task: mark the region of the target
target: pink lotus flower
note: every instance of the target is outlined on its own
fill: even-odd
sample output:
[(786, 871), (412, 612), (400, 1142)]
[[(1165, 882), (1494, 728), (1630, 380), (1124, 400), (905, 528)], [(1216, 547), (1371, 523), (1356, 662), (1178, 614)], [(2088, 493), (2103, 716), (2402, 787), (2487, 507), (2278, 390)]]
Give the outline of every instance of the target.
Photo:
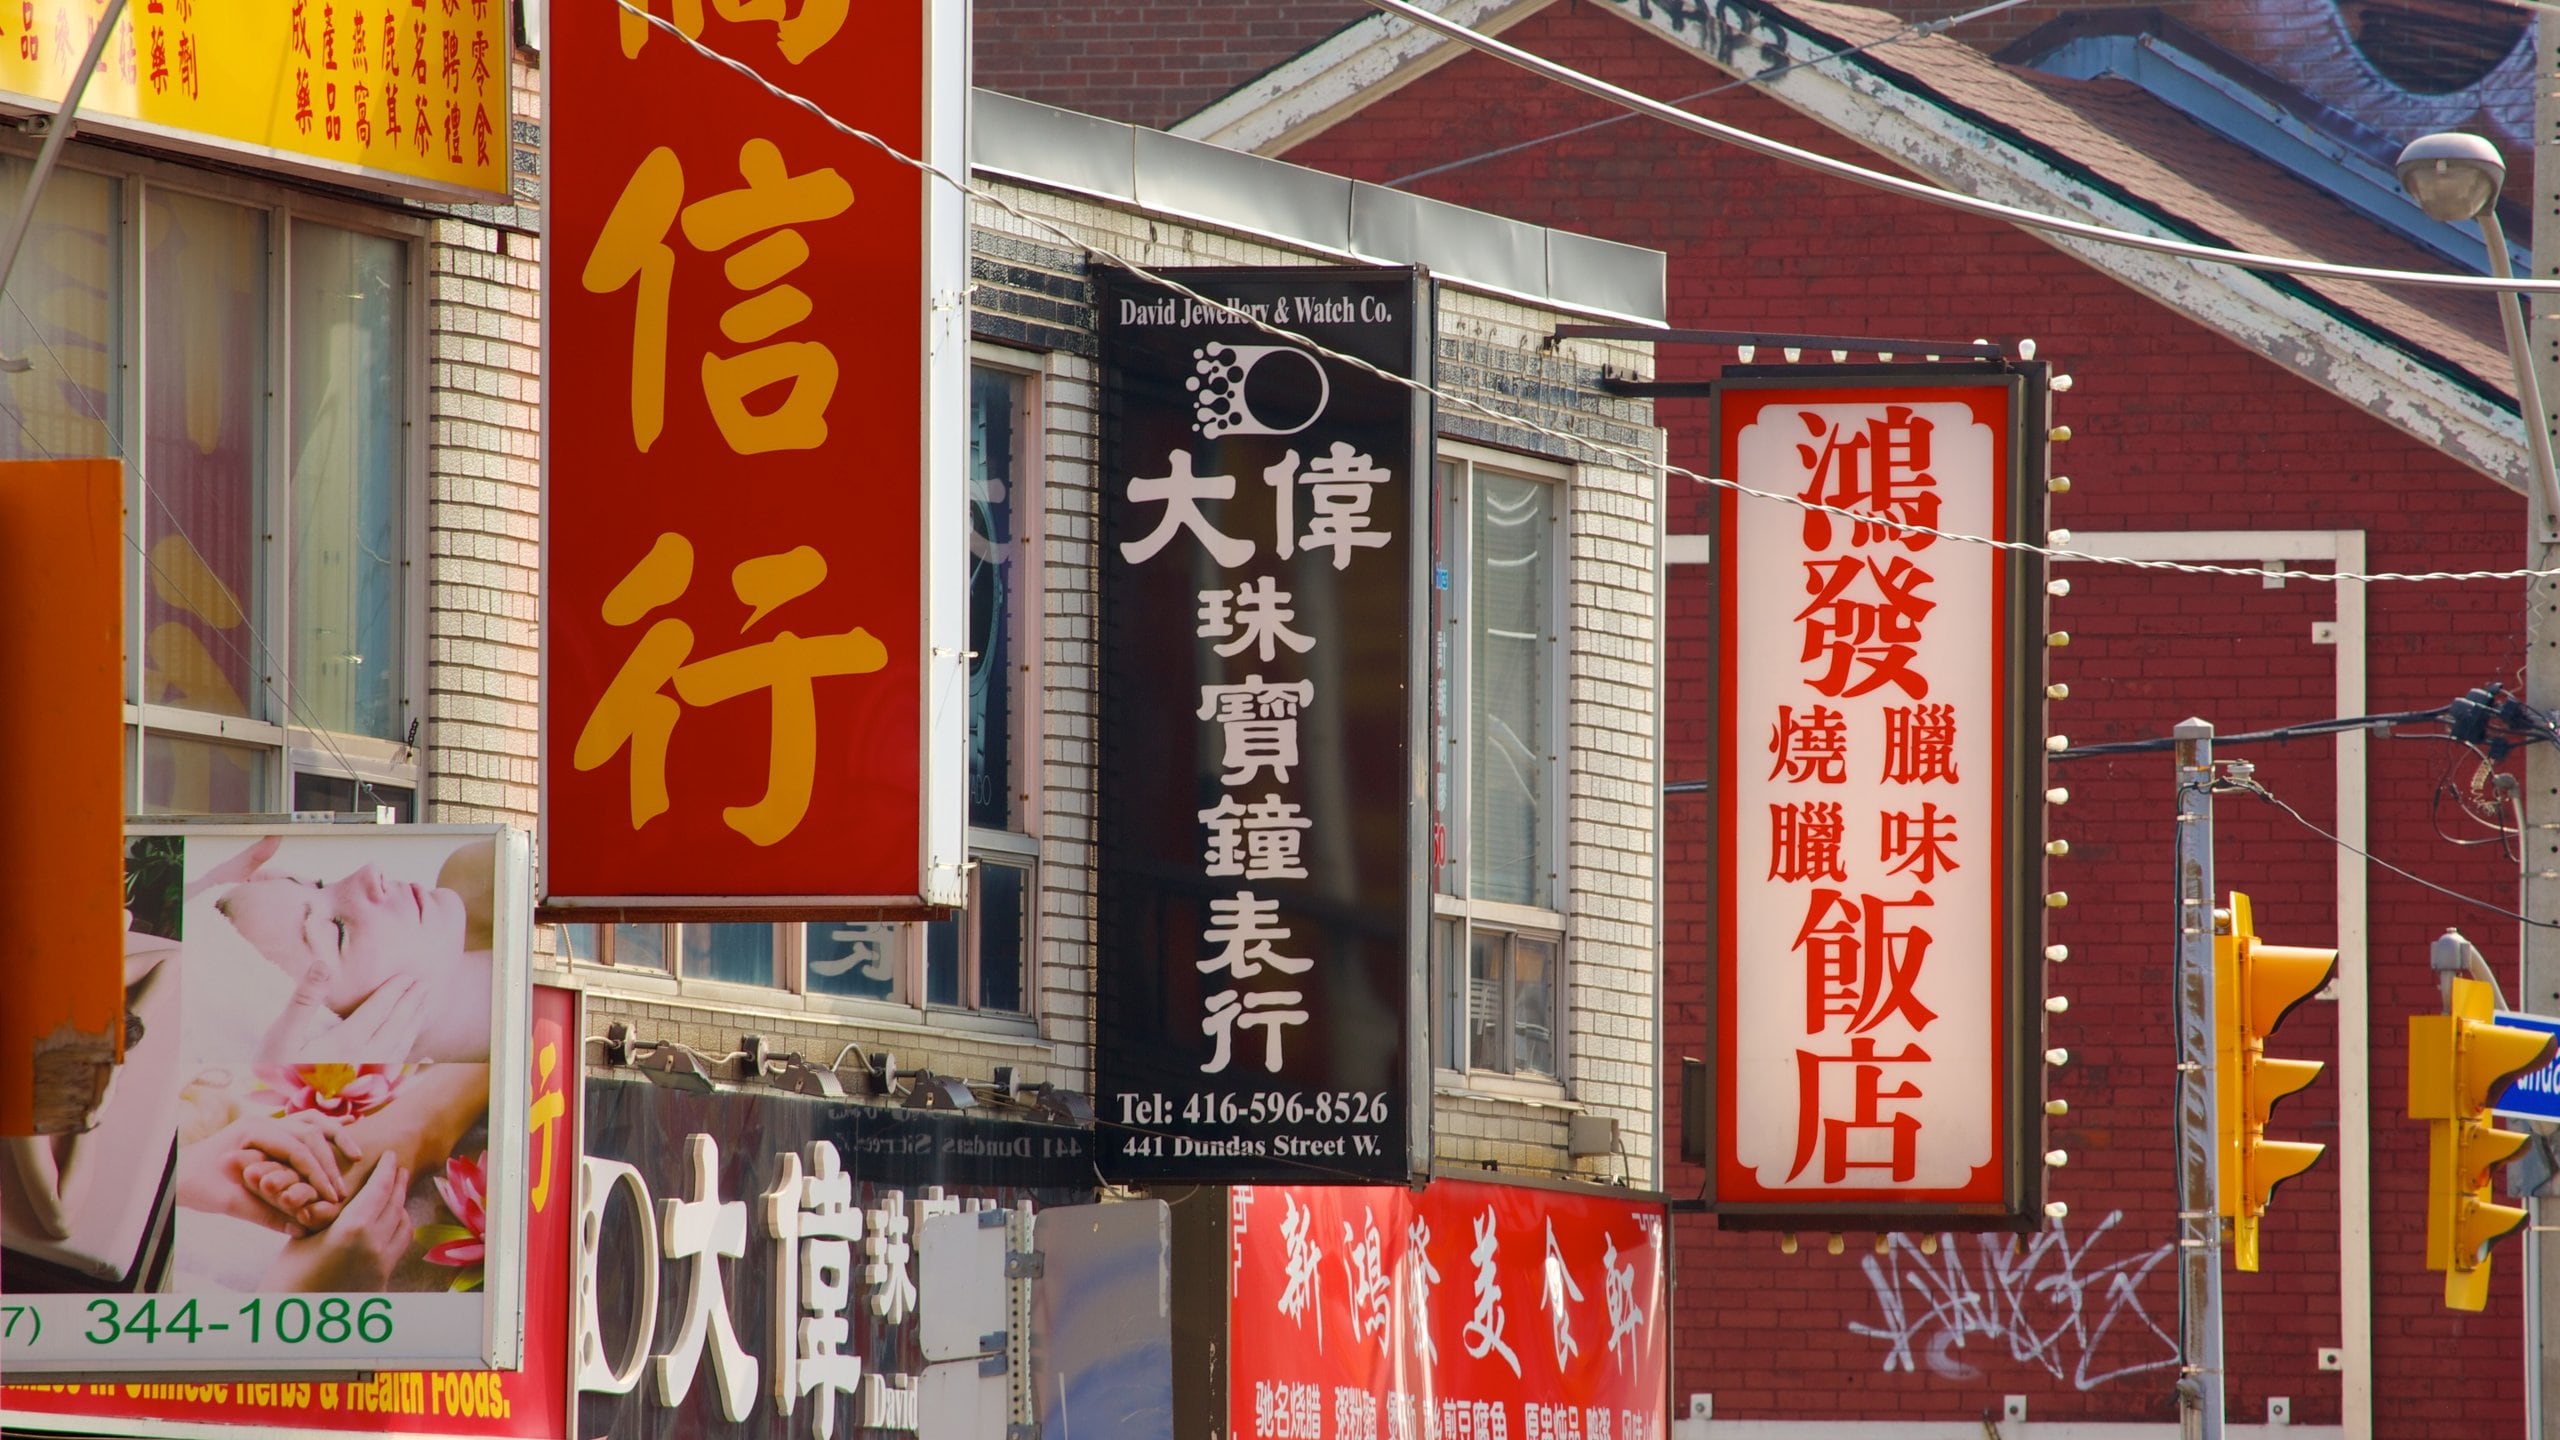
[(256, 1068), (264, 1089), (283, 1097), (283, 1107), (274, 1112), (278, 1117), (300, 1112), (314, 1112), (346, 1122), (378, 1111), (391, 1101), (410, 1067), (396, 1064), (313, 1063), (292, 1065), (263, 1065)]
[(461, 1223), (428, 1225), (418, 1232), (420, 1239), (430, 1243), (423, 1257), (428, 1263), (460, 1269), (449, 1288), (453, 1290), (477, 1289), (482, 1282), (486, 1250), (486, 1154), (466, 1159), (457, 1155), (446, 1160), (445, 1173), (435, 1179), (435, 1187), (446, 1209)]

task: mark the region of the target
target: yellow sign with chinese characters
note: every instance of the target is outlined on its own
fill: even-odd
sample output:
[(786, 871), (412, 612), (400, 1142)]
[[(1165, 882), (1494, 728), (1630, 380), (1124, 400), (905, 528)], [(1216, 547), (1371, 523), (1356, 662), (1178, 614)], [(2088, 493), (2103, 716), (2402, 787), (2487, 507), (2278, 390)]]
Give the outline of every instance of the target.
[[(431, 196), (505, 197), (509, 170), (509, 54), (505, 0), (129, 0), (79, 109), (81, 128), (237, 158), (342, 182)], [(102, 0), (0, 0), (0, 103), (50, 112), (58, 107), (104, 8)]]

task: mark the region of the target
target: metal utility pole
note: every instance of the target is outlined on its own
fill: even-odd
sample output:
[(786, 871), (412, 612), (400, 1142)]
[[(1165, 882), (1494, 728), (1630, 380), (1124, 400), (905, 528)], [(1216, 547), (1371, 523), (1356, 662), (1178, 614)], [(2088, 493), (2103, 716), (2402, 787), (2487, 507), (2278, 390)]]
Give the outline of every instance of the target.
[(2213, 725), (2191, 718), (2175, 727), (2177, 908), (2175, 916), (2176, 970), (2178, 1222), (2181, 1368), (2177, 1386), (2182, 1440), (2221, 1440), (2224, 1418), (2216, 1095), (2215, 887), (2212, 828)]
[[(2524, 1202), (2532, 1216), (2523, 1239), (2527, 1434), (2535, 1440), (2560, 1440), (2560, 1423), (2551, 1399), (2560, 1395), (2560, 1266), (2546, 1227), (2554, 1223), (2553, 1206), (2537, 1198)], [(2560, 22), (2535, 25), (2536, 69), (2533, 168), (2532, 276), (2560, 276), (2560, 227), (2553, 208), (2560, 200)], [(2547, 745), (2526, 746), (2526, 782), (2521, 809), (2523, 869), (2520, 911), (2535, 918), (2560, 916), (2560, 752)], [(2546, 712), (2560, 703), (2560, 586), (2549, 580), (2526, 581), (2525, 699)], [(2560, 932), (2525, 924), (2520, 930), (2520, 1009), (2547, 1014), (2560, 1013)], [(2560, 545), (2548, 539), (2560, 521), (2550, 505), (2547, 475), (2527, 487), (2528, 516), (2523, 554), (2529, 568), (2546, 570), (2560, 563)], [(2528, 381), (2545, 394), (2560, 394), (2560, 364), (2555, 364), (2554, 317), (2547, 303), (2529, 304), (2527, 324), (2532, 363), (2520, 382)], [(2537, 459), (2550, 453), (2547, 443), (2533, 447)], [(2501, 305), (2515, 305), (2515, 297), (2500, 296)]]

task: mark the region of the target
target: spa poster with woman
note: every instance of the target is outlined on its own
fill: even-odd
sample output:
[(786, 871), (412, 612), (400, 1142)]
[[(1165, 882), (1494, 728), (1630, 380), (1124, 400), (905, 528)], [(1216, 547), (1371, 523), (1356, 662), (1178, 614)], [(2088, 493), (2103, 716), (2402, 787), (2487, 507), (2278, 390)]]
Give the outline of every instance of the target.
[(129, 827), (126, 845), (127, 1058), (87, 1132), (11, 1142), (0, 1172), (0, 1364), (15, 1378), (96, 1373), (511, 1368), (519, 1362), (525, 1186), (530, 874), (526, 837), (504, 826)]

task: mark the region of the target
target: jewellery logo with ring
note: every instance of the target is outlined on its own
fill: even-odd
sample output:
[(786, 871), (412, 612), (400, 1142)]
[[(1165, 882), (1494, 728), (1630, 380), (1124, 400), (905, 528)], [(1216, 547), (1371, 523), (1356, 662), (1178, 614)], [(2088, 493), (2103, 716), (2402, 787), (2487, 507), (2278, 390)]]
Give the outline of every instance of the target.
[[(1284, 436), (1302, 431), (1320, 417), (1329, 399), (1329, 381), (1320, 363), (1304, 351), (1290, 346), (1229, 344), (1212, 341), (1194, 350), (1195, 374), (1185, 382), (1195, 401), (1195, 430), (1211, 440), (1231, 434)], [(1288, 357), (1298, 363), (1264, 365), (1276, 357)], [(1314, 378), (1311, 395), (1305, 376)]]

